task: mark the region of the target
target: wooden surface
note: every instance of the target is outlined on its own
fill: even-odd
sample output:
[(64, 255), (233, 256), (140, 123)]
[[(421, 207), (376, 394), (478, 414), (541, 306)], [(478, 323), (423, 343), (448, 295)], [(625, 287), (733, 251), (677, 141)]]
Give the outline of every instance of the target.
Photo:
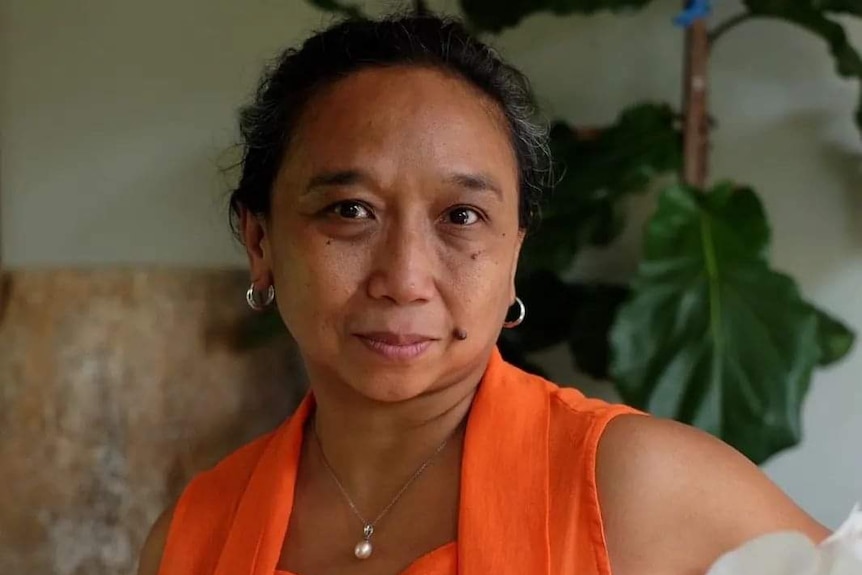
[(251, 351), (238, 351), (228, 344), (238, 322), (251, 315), (244, 304), (245, 274), (240, 272), (150, 269), (80, 271), (6, 271), (9, 297), (0, 320), (0, 574), (123, 575), (134, 571), (138, 549), (152, 520), (198, 470), (208, 467), (230, 451), (281, 422), (299, 401), (304, 383), (294, 345), (286, 335)]

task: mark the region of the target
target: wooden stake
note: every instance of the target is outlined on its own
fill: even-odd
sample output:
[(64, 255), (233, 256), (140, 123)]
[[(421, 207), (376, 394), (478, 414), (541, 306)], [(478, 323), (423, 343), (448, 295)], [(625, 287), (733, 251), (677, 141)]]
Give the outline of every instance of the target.
[[(2, 323), (7, 305), (10, 298), (11, 284), (11, 276), (5, 272), (3, 265), (2, 244), (2, 209), (0, 209), (0, 323)], [(2, 186), (0, 186), (0, 208), (2, 208)]]
[(683, 182), (689, 185), (703, 189), (707, 186), (709, 151), (708, 91), (708, 77), (709, 43), (705, 19), (699, 19), (689, 26), (686, 33), (685, 60), (683, 83), (684, 133), (684, 153)]

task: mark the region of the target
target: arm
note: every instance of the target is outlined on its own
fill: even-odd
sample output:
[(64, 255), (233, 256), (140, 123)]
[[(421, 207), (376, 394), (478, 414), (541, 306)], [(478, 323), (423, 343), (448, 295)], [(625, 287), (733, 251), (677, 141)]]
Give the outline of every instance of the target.
[(751, 462), (727, 445), (706, 433), (675, 422), (640, 416), (621, 416), (609, 425), (600, 443), (597, 467), (597, 480), (608, 549), (614, 575), (702, 575), (721, 554), (759, 535), (780, 530), (798, 530), (819, 543), (829, 532), (799, 508)]
[(158, 575), (159, 568), (174, 510), (174, 505), (172, 505), (164, 510), (152, 527), (141, 550), (138, 571), (138, 575)]

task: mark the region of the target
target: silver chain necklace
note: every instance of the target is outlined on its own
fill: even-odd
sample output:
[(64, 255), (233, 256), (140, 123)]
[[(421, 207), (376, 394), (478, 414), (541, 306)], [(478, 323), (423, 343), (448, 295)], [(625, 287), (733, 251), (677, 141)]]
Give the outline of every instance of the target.
[(361, 540), (355, 545), (354, 554), (358, 559), (367, 559), (372, 555), (373, 549), (371, 539), (379, 522), (392, 508), (412, 484), (428, 468), (435, 458), (446, 446), (451, 436), (446, 438), (410, 477), (392, 499), (376, 517), (372, 522), (367, 521), (360, 512), (337, 475), (325, 454), (316, 427), (316, 419), (311, 426), (314, 439), (317, 444), (324, 465), (333, 480), (341, 492), (345, 500), (353, 513), (361, 522), (363, 526), (363, 535)]

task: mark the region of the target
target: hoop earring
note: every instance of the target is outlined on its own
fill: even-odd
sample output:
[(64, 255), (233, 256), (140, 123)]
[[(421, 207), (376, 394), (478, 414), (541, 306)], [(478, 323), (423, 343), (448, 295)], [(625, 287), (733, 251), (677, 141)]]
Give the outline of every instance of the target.
[(255, 290), (254, 282), (252, 283), (246, 293), (246, 301), (250, 308), (255, 311), (262, 311), (272, 304), (275, 298), (275, 291), (273, 285), (269, 285), (266, 290), (263, 302), (258, 301), (258, 294)]
[(519, 312), (518, 316), (515, 320), (509, 321), (504, 321), (503, 326), (505, 328), (512, 328), (516, 327), (521, 324), (524, 320), (526, 315), (526, 307), (522, 300), (518, 297), (515, 297), (515, 302), (519, 307)]

